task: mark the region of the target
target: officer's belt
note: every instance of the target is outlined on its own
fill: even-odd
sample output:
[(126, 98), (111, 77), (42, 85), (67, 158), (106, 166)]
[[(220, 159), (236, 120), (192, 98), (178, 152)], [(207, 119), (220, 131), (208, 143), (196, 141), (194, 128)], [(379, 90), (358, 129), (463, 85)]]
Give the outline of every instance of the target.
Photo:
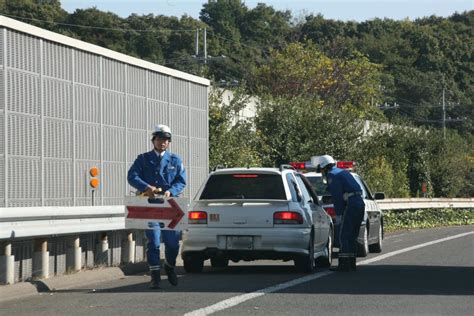
[(356, 195), (361, 196), (362, 196), (362, 192), (361, 191), (357, 191), (355, 192), (347, 192), (343, 194), (343, 197), (344, 201), (347, 201), (349, 197), (356, 196)]

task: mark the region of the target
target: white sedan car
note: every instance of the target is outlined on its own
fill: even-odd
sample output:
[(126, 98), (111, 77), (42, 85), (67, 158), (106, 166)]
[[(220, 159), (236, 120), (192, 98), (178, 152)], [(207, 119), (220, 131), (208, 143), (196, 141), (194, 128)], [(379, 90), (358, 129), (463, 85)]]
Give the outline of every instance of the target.
[(318, 203), (318, 199), (307, 179), (288, 165), (277, 168), (235, 168), (218, 170), (210, 174), (205, 183), (195, 197), (188, 214), (188, 227), (183, 233), (182, 257), (184, 262), (184, 267), (187, 272), (202, 272), (204, 260), (210, 259), (212, 267), (226, 267), (230, 259), (235, 262), (242, 260), (248, 261), (261, 259), (294, 260), (295, 266), (305, 272), (312, 272), (316, 265), (327, 266), (331, 265), (333, 232), (333, 226), (331, 218)]

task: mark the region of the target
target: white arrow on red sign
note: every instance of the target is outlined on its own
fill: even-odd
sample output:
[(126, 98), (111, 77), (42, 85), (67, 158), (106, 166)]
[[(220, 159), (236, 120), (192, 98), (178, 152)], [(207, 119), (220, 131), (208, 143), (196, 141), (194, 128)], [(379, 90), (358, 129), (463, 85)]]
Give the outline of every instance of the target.
[(167, 227), (171, 229), (175, 228), (185, 214), (182, 210), (178, 204), (174, 199), (170, 199), (166, 201), (169, 203), (170, 207), (136, 206), (127, 206), (128, 213), (127, 214), (127, 219), (136, 219), (159, 220), (171, 220)]

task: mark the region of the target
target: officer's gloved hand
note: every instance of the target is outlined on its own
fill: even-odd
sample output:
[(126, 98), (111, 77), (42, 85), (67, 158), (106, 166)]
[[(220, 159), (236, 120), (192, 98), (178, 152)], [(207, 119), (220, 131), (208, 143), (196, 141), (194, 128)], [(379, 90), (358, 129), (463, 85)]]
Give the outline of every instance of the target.
[(148, 196), (150, 198), (154, 198), (155, 196), (155, 192), (157, 189), (156, 187), (152, 186), (148, 186), (146, 190), (143, 192), (145, 196)]
[(171, 195), (170, 191), (165, 191), (163, 195), (166, 199), (167, 198), (171, 197)]

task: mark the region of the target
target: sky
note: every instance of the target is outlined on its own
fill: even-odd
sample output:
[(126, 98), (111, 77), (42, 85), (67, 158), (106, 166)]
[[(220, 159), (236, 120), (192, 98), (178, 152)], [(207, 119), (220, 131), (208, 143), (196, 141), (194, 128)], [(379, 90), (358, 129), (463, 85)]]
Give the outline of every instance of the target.
[[(296, 18), (311, 14), (315, 15), (321, 13), (326, 19), (362, 21), (378, 18), (388, 18), (398, 20), (407, 18), (411, 20), (422, 17), (434, 15), (446, 17), (458, 12), (473, 10), (474, 0), (296, 0), (288, 1), (284, 0), (262, 1), (245, 0), (245, 5), (249, 8), (253, 8), (259, 3), (264, 3), (278, 10), (292, 10), (292, 16)], [(122, 17), (128, 17), (132, 12), (140, 15), (149, 14), (181, 17), (185, 14), (198, 19), (200, 11), (205, 0), (61, 0), (62, 7), (71, 14), (77, 8), (82, 9), (94, 7), (102, 11), (110, 11)]]

